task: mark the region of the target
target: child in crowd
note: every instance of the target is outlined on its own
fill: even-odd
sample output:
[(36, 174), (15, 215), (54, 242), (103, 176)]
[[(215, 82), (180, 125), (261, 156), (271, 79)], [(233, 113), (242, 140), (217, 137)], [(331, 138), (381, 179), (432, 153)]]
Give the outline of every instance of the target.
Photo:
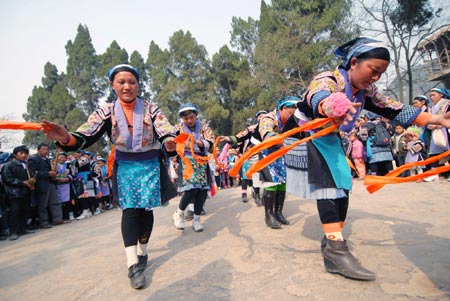
[[(407, 153), (405, 159), (405, 164), (413, 162), (423, 161), (426, 156), (424, 142), (420, 138), (423, 132), (422, 128), (416, 126), (412, 126), (407, 129), (405, 134), (407, 141), (406, 150), (407, 148)], [(409, 170), (411, 176), (418, 174), (423, 174), (422, 166), (415, 166)], [(418, 182), (423, 182), (423, 180), (419, 180)]]
[(352, 152), (351, 150), (351, 155), (356, 168), (358, 177), (359, 179), (363, 179), (364, 178), (366, 174), (366, 170), (364, 158), (364, 147), (362, 143), (357, 137), (357, 132), (353, 131), (349, 133), (348, 138), (351, 144)]
[(395, 132), (393, 136), (391, 138), (391, 147), (394, 159), (397, 167), (404, 165), (407, 151), (406, 148), (406, 143), (407, 143), (405, 135), (405, 130), (402, 125), (398, 124), (395, 127)]

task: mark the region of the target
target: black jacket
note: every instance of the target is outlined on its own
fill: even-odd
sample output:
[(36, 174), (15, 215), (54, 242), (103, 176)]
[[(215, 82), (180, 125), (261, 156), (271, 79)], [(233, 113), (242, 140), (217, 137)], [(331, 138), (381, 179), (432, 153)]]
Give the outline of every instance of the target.
[(53, 179), (50, 177), (49, 172), (52, 170), (51, 167), (50, 159), (46, 158), (42, 158), (39, 154), (35, 154), (30, 156), (27, 162), (30, 169), (30, 174), (34, 175), (37, 170), (37, 180), (35, 185), (37, 192), (47, 192), (49, 185), (54, 185)]
[(3, 166), (1, 171), (2, 179), (5, 186), (6, 192), (8, 199), (19, 198), (25, 198), (29, 197), (30, 191), (28, 187), (23, 184), (23, 182), (28, 180), (28, 176), (26, 171), (24, 167), (18, 160), (14, 159)]

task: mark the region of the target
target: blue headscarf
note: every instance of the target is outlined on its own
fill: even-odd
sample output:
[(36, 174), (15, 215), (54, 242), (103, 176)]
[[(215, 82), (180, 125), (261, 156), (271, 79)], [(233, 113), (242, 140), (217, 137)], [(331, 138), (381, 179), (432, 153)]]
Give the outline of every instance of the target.
[(302, 100), (298, 97), (294, 96), (287, 96), (277, 101), (277, 109), (280, 110), (284, 106), (292, 107), (296, 107), (297, 103)]
[(183, 104), (179, 107), (178, 114), (180, 117), (182, 113), (188, 111), (192, 111), (198, 114), (198, 108), (195, 104), (189, 103), (185, 103), (187, 104)]
[(111, 68), (108, 72), (108, 74), (107, 74), (110, 81), (113, 81), (114, 78), (117, 73), (120, 72), (124, 71), (132, 73), (136, 78), (139, 83), (139, 74), (138, 70), (134, 67), (130, 65), (126, 64), (120, 64)]
[(386, 45), (380, 41), (369, 38), (364, 37), (360, 37), (355, 39), (340, 46), (333, 51), (336, 56), (344, 61), (343, 67), (346, 69), (349, 67), (350, 61), (353, 57), (357, 57), (362, 54), (377, 48), (383, 48), (387, 50)]
[(430, 91), (430, 92), (435, 91), (433, 92), (437, 92), (443, 95), (445, 99), (450, 99), (450, 90), (448, 90), (441, 88), (432, 88)]

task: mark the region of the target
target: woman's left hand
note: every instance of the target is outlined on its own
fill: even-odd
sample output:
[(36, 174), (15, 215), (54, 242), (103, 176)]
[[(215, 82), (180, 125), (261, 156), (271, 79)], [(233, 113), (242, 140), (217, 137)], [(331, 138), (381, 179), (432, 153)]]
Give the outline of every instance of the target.
[(168, 152), (172, 152), (176, 150), (176, 143), (174, 138), (171, 137), (169, 138), (165, 141), (165, 147)]

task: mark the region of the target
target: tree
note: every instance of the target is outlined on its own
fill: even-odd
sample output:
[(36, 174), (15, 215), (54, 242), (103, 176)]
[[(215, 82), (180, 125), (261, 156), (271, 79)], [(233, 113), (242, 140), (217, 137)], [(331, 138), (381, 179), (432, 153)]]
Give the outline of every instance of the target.
[[(436, 29), (436, 23), (434, 18), (439, 15), (442, 11), (441, 9), (434, 10), (431, 6), (429, 0), (387, 0), (367, 2), (367, 1), (358, 0), (360, 8), (364, 13), (362, 17), (357, 19), (361, 24), (363, 32), (386, 42), (391, 51), (391, 60), (396, 76), (398, 91), (389, 90), (397, 100), (403, 103), (411, 103), (414, 89), (414, 83), (412, 71), (414, 66), (418, 64), (420, 59), (417, 52), (417, 45), (421, 42), (423, 38)], [(405, 85), (408, 92), (405, 96)]]
[(67, 86), (71, 95), (77, 99), (78, 105), (85, 115), (86, 115), (98, 108), (98, 101), (103, 96), (101, 89), (98, 87), (97, 82), (96, 70), (98, 63), (96, 53), (92, 43), (88, 28), (80, 24), (78, 27), (77, 34), (73, 42), (70, 39), (66, 45), (66, 52), (68, 57), (67, 66)]
[(255, 70), (255, 60), (254, 58), (255, 50), (258, 40), (258, 34), (259, 22), (250, 17), (249, 16), (247, 22), (241, 18), (233, 17), (232, 20), (231, 43), (231, 46), (243, 55), (247, 59), (248, 63), (253, 75)]
[[(211, 75), (210, 64), (205, 47), (198, 44), (189, 31), (185, 33), (181, 30), (174, 33), (169, 40), (169, 50), (162, 51), (154, 42), (151, 43), (148, 58), (146, 64), (151, 79), (150, 86), (157, 103), (162, 107), (167, 114), (169, 119), (174, 122), (178, 119), (177, 112), (180, 104), (190, 102), (197, 104), (202, 110), (208, 108), (211, 104), (213, 93), (212, 77)], [(210, 116), (203, 116), (207, 118)]]
[[(73, 120), (68, 119), (69, 113), (77, 109), (75, 100), (68, 92), (65, 86), (64, 78), (63, 74), (59, 74), (56, 66), (48, 62), (44, 67), (44, 76), (41, 81), (43, 86), (34, 87), (32, 94), (28, 99), (27, 106), (27, 113), (23, 114), (23, 118), (27, 121), (32, 122), (39, 122), (45, 119), (59, 123), (70, 129), (76, 127), (78, 127), (83, 119)], [(41, 142), (46, 142), (52, 145), (52, 143), (39, 131), (26, 131), (23, 142), (30, 146), (35, 147)]]
[(256, 77), (259, 86), (262, 90), (257, 101), (257, 107), (273, 108), (276, 100), (286, 95), (301, 95), (315, 74), (326, 69), (333, 68), (337, 63), (332, 51), (336, 46), (357, 34), (357, 30), (350, 22), (350, 10), (351, 4), (349, 0), (322, 0), (318, 1), (312, 0), (273, 0), (271, 7), (262, 0), (261, 7), (261, 13), (259, 23), (259, 36), (255, 51)]

